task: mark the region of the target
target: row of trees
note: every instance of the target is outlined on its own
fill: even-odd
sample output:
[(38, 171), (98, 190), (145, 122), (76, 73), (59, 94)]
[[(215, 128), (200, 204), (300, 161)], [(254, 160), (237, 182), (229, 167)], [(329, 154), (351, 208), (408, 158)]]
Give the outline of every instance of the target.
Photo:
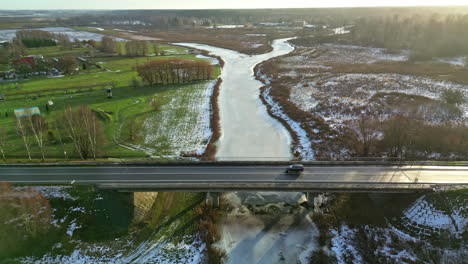
[(423, 158), (432, 153), (439, 153), (443, 156), (448, 156), (454, 154), (460, 158), (464, 158), (468, 157), (468, 126), (465, 124), (444, 124), (440, 125), (428, 124), (403, 115), (397, 115), (384, 121), (380, 121), (371, 117), (362, 117), (349, 123), (348, 125), (350, 129), (346, 135), (348, 136), (347, 147), (360, 156), (364, 157), (371, 156), (381, 156), (382, 152), (392, 157), (411, 158), (423, 157)]
[[(101, 150), (102, 145), (104, 141), (104, 136), (102, 127), (94, 112), (88, 106), (81, 106), (76, 108), (67, 107), (64, 111), (63, 115), (59, 116), (51, 122), (47, 122), (41, 115), (35, 115), (24, 117), (16, 118), (16, 130), (17, 134), (21, 139), (24, 147), (29, 159), (32, 160), (32, 147), (34, 146), (40, 150), (42, 160), (46, 159), (46, 146), (51, 143), (59, 142), (62, 146), (65, 158), (69, 158), (63, 143), (68, 140), (73, 144), (75, 151), (80, 158), (84, 160), (90, 158), (96, 159)], [(7, 148), (10, 141), (9, 136), (5, 128), (0, 128), (0, 152), (3, 159), (6, 159)]]
[(127, 56), (146, 56), (148, 52), (148, 45), (146, 41), (140, 41), (134, 40), (132, 41), (128, 41), (125, 46)]
[(116, 52), (118, 48), (118, 44), (113, 38), (106, 36), (104, 36), (101, 40), (101, 49), (103, 52), (112, 53)]
[(355, 27), (351, 30), (351, 38), (353, 43), (363, 45), (382, 47), (390, 50), (407, 49), (411, 49), (416, 59), (424, 59), (434, 57), (439, 57), (468, 55), (468, 29), (468, 15), (440, 15), (434, 14), (430, 16), (420, 16), (416, 15), (404, 17), (396, 15), (392, 17), (382, 18), (371, 17), (358, 19), (355, 23)]
[(202, 80), (209, 80), (213, 78), (214, 68), (208, 61), (195, 61), (175, 58), (171, 59), (154, 60), (136, 67), (138, 74), (142, 79), (144, 81), (151, 85), (159, 84), (178, 83), (183, 83)]
[[(159, 45), (154, 43), (152, 44), (142, 40), (132, 40), (126, 42), (124, 47), (125, 55), (132, 57), (140, 56), (144, 56), (148, 55), (149, 51), (150, 45), (152, 45), (153, 51), (156, 55), (160, 55), (164, 52), (160, 50)], [(101, 47), (100, 47), (103, 52), (110, 53), (119, 53), (121, 56), (123, 53), (119, 42), (108, 36), (104, 36), (101, 41)]]
[(72, 45), (68, 35), (64, 34), (59, 34), (41, 30), (20, 30), (16, 32), (16, 39), (24, 45), (29, 48), (48, 46), (54, 46), (58, 44), (65, 46), (70, 46)]

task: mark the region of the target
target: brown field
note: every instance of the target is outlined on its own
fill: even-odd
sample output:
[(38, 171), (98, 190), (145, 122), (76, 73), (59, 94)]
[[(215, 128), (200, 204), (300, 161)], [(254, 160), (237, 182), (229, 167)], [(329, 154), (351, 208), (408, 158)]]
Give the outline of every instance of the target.
[[(240, 28), (238, 29), (207, 29), (197, 28), (190, 30), (186, 29), (175, 31), (164, 32), (154, 31), (140, 31), (139, 33), (143, 35), (160, 39), (161, 41), (170, 43), (185, 42), (205, 44), (224, 48), (238, 51), (242, 53), (253, 55), (254, 54), (263, 54), (271, 51), (272, 49), (269, 43), (273, 39), (290, 37), (295, 33), (290, 31), (280, 31), (269, 29)], [(254, 34), (264, 34), (267, 36), (259, 36)]]

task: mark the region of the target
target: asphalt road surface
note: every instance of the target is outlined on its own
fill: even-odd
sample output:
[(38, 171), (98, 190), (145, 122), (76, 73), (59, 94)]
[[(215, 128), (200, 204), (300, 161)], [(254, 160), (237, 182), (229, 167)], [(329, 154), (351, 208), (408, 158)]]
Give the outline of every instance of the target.
[(72, 182), (78, 184), (109, 184), (124, 183), (128, 184), (157, 183), (215, 183), (219, 182), (226, 183), (279, 183), (283, 182), (306, 183), (337, 183), (344, 184), (348, 183), (371, 184), (375, 183), (379, 184), (390, 183), (397, 184), (401, 183), (440, 184), (468, 184), (468, 166), (418, 166), (414, 167), (378, 166), (306, 166), (303, 174), (286, 174), (284, 166), (260, 166), (252, 167), (230, 166), (184, 167), (138, 167), (110, 166), (108, 167), (6, 167), (0, 168), (0, 181), (6, 181), (11, 183), (34, 184), (68, 184)]

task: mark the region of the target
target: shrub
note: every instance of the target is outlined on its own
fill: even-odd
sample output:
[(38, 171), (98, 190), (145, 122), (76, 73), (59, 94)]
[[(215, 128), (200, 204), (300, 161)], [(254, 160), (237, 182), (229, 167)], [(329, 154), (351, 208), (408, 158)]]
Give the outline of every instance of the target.
[(465, 100), (464, 98), (464, 94), (462, 91), (458, 90), (451, 89), (447, 89), (443, 91), (441, 95), (441, 98), (445, 103), (455, 105), (463, 104)]

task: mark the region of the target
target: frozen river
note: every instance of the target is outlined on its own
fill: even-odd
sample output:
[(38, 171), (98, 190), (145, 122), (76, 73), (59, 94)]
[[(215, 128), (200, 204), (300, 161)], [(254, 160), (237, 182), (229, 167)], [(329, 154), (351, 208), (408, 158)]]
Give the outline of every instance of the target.
[(221, 76), (223, 82), (220, 88), (220, 95), (219, 99), (220, 109), (221, 137), (218, 143), (217, 160), (290, 160), (292, 156), (290, 151), (291, 141), (291, 136), (281, 123), (269, 116), (266, 108), (259, 98), (259, 89), (264, 85), (259, 81), (255, 79), (253, 70), (256, 65), (271, 58), (287, 54), (293, 50), (292, 46), (287, 43), (287, 39), (279, 39), (272, 43), (273, 51), (269, 53), (250, 56), (235, 51), (202, 44), (182, 43), (177, 44), (209, 51), (213, 55), (220, 56), (225, 62)]

